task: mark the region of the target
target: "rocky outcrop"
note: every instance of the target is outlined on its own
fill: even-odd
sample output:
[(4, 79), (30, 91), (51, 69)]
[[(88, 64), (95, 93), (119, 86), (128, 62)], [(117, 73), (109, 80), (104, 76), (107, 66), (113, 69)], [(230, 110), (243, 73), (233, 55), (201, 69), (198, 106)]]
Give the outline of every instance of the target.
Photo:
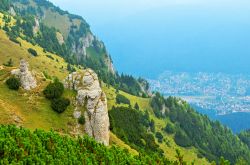
[(11, 6), (9, 10), (10, 15), (15, 16), (16, 16), (16, 13), (13, 7)]
[(60, 45), (64, 44), (64, 40), (63, 35), (59, 32), (57, 32), (56, 35), (58, 41)]
[(20, 62), (20, 67), (19, 69), (15, 69), (11, 71), (11, 74), (19, 78), (21, 83), (21, 85), (25, 90), (29, 90), (33, 89), (37, 87), (37, 83), (35, 78), (32, 74), (28, 69), (29, 64), (23, 59)]
[[(96, 73), (90, 69), (86, 69), (86, 70), (75, 72), (69, 75), (64, 81), (65, 88), (67, 88), (72, 89), (77, 91), (77, 96), (76, 98), (78, 106), (84, 107), (85, 111), (83, 112), (85, 119), (85, 132), (90, 136), (97, 140), (97, 141), (102, 143), (106, 145), (109, 145), (109, 120), (107, 106), (107, 101), (105, 93), (102, 90)], [(78, 116), (79, 118), (79, 112), (74, 112), (74, 116)]]
[(73, 44), (72, 49), (74, 54), (75, 53), (77, 56), (78, 60), (82, 58), (86, 58), (87, 56), (87, 48), (93, 45), (93, 40), (94, 42), (95, 38), (91, 33), (87, 33), (85, 37), (81, 37), (79, 40), (79, 43), (81, 44), (75, 45), (77, 44)]
[(106, 60), (106, 64), (108, 67), (108, 71), (114, 75), (115, 74), (115, 70), (112, 60), (110, 56), (108, 56), (108, 58)]
[(35, 25), (33, 27), (33, 34), (36, 35), (38, 33), (40, 26), (38, 18), (35, 18)]

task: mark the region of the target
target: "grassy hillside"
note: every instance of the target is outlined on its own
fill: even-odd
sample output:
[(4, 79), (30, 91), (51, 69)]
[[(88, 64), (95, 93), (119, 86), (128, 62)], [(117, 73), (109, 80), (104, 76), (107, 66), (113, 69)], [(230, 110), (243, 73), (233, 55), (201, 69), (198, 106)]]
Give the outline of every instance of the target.
[[(21, 26), (32, 24), (26, 14), (32, 14), (23, 4), (15, 3), (23, 8), (25, 18), (23, 19), (10, 17), (9, 26), (4, 27), (5, 31), (0, 30), (0, 112), (1, 117), (0, 124), (14, 124), (23, 126), (32, 130), (39, 128), (46, 130), (52, 129), (64, 134), (69, 134), (74, 135), (78, 131), (83, 132), (83, 126), (77, 125), (78, 121), (73, 117), (74, 106), (71, 104), (64, 113), (58, 114), (51, 109), (50, 103), (41, 93), (54, 76), (62, 80), (69, 74), (68, 63), (61, 56), (68, 57), (61, 54), (55, 54), (55, 52), (64, 52), (64, 47), (59, 46), (58, 39), (63, 35), (66, 39), (71, 31), (72, 43), (85, 30), (79, 26), (84, 26), (77, 16), (71, 15), (43, 1), (29, 1), (32, 7), (38, 8), (36, 3), (43, 3), (45, 17), (41, 23), (47, 25), (43, 27), (44, 36), (35, 36), (31, 30), (32, 27), (16, 30), (15, 21)], [(110, 143), (121, 147), (127, 150), (134, 155), (139, 155), (139, 152), (144, 154), (144, 150), (135, 144), (144, 143), (147, 147), (151, 144), (158, 147), (155, 151), (160, 154), (163, 152), (164, 156), (172, 160), (176, 160), (176, 149), (178, 149), (185, 155), (184, 160), (190, 162), (195, 162), (195, 164), (209, 164), (205, 158), (199, 158), (201, 153), (195, 148), (191, 146), (185, 147), (181, 147), (177, 145), (174, 136), (177, 134), (168, 134), (163, 130), (168, 123), (181, 127), (180, 122), (173, 121), (168, 118), (157, 117), (156, 108), (152, 109), (152, 98), (146, 98), (138, 97), (117, 89), (122, 89), (130, 93), (137, 95), (142, 95), (140, 86), (135, 78), (121, 75), (111, 76), (104, 71), (106, 68), (103, 57), (108, 58), (105, 48), (101, 44), (97, 50), (96, 46), (87, 48), (87, 52), (91, 57), (86, 62), (84, 66), (92, 67), (101, 77), (103, 81), (108, 82), (108, 84), (102, 83), (102, 87), (107, 96), (110, 113), (115, 110), (111, 107), (122, 108), (127, 107), (132, 112), (137, 109), (139, 113), (134, 113), (139, 118), (148, 112), (148, 118), (146, 122), (154, 123), (154, 132), (151, 127), (146, 126), (143, 128), (138, 122), (134, 125), (125, 124), (128, 128), (142, 130), (142, 135), (147, 135), (147, 142), (143, 136), (139, 138), (132, 146), (130, 141), (116, 133), (111, 133)], [(35, 90), (28, 92), (21, 89), (18, 91), (10, 91), (6, 86), (5, 81), (10, 75), (10, 71), (18, 66), (21, 58), (26, 59), (30, 65), (30, 70), (35, 71), (39, 85)], [(73, 103), (76, 93), (67, 89), (63, 95)], [(129, 99), (130, 105), (122, 103), (118, 104), (116, 99), (119, 95)], [(181, 106), (178, 105), (176, 111), (182, 117), (186, 115)], [(1, 66), (7, 63), (11, 59), (13, 62), (13, 66), (5, 67)], [(27, 49), (32, 49), (36, 51), (38, 55), (34, 56), (29, 53)], [(5, 25), (2, 14), (0, 14), (0, 23), (1, 27)], [(12, 39), (10, 34), (6, 35), (9, 27), (14, 36)], [(57, 37), (48, 38), (50, 42), (45, 38), (51, 34)], [(58, 43), (54, 48), (50, 47), (54, 41)], [(163, 135), (161, 143), (157, 133)], [(77, 29), (74, 34), (70, 28)], [(125, 111), (129, 117), (130, 111)], [(17, 36), (14, 35), (15, 32), (19, 32)], [(20, 24), (23, 20), (26, 24)], [(78, 66), (72, 66), (77, 70)], [(39, 45), (47, 46), (42, 48)], [(206, 146), (206, 142), (199, 140), (205, 144)], [(123, 119), (127, 117), (124, 114)], [(48, 9), (45, 5), (49, 5)], [(86, 24), (85, 28), (89, 28)], [(116, 89), (112, 87), (112, 85), (116, 87)], [(28, 30), (25, 34), (25, 29)]]
[[(10, 70), (18, 66), (20, 58), (24, 58), (29, 61), (31, 70), (34, 70), (38, 73), (46, 72), (49, 76), (57, 76), (62, 80), (68, 74), (67, 67), (67, 63), (60, 57), (54, 54), (48, 53), (44, 53), (42, 48), (38, 46), (34, 46), (24, 40), (18, 39), (21, 43), (21, 46), (9, 40), (4, 31), (0, 30), (0, 61), (6, 63), (11, 57), (15, 63), (13, 68), (6, 68), (0, 71), (0, 106), (1, 124), (17, 124), (33, 130), (39, 128), (46, 130), (50, 130), (52, 128), (61, 132), (68, 133), (72, 131), (74, 123), (76, 122), (73, 118), (73, 106), (70, 106), (64, 113), (60, 114), (53, 111), (50, 107), (50, 102), (44, 98), (40, 91), (48, 84), (50, 80), (41, 80), (41, 86), (36, 91), (30, 92), (26, 92), (21, 90), (17, 92), (15, 91), (10, 91), (4, 82), (5, 78), (9, 75)], [(185, 153), (185, 160), (190, 161), (196, 160), (197, 163), (208, 164), (205, 160), (198, 159), (194, 149), (185, 149), (177, 146), (173, 141), (172, 137), (165, 137), (171, 141), (171, 147), (161, 144), (161, 148), (165, 151), (165, 155), (173, 160), (175, 159), (175, 149), (180, 148), (183, 153)], [(148, 109), (148, 110), (152, 111), (148, 98), (143, 98), (134, 96), (121, 91), (119, 93), (126, 96), (131, 100), (131, 104), (133, 105), (137, 102), (142, 110)], [(103, 87), (108, 99), (108, 108), (111, 109), (111, 107), (117, 105), (115, 101), (116, 96), (115, 89), (111, 87), (109, 88), (104, 83)], [(130, 147), (114, 135), (111, 132), (111, 143), (112, 143), (127, 149), (134, 154), (138, 154), (138, 152)], [(156, 118), (152, 115), (151, 117), (156, 121), (156, 129), (159, 130), (164, 126), (166, 122)], [(38, 52), (38, 56), (34, 57), (28, 53), (27, 49), (32, 48)], [(65, 95), (68, 98), (72, 99), (76, 94), (68, 90)], [(45, 55), (51, 55), (54, 59), (49, 58)], [(11, 101), (15, 99), (15, 102)]]

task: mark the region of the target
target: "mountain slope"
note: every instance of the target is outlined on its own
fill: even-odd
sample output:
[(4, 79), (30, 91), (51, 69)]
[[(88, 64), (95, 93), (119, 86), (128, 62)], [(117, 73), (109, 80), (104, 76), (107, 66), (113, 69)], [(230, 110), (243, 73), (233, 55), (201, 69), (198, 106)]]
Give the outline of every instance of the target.
[[(0, 6), (0, 10), (5, 9), (5, 15), (1, 14), (0, 23), (4, 30), (0, 30), (0, 61), (5, 65), (10, 63), (14, 66), (0, 67), (0, 92), (1, 124), (15, 124), (24, 126), (33, 130), (40, 128), (47, 130), (53, 129), (61, 133), (75, 135), (75, 130), (84, 130), (82, 125), (78, 126), (78, 122), (73, 116), (74, 104), (70, 105), (65, 112), (59, 114), (52, 110), (50, 106), (50, 102), (44, 96), (42, 92), (45, 87), (52, 81), (53, 77), (57, 77), (62, 81), (68, 74), (74, 70), (79, 70), (83, 67), (77, 62), (73, 62), (68, 57), (63, 54), (64, 48), (55, 46), (71, 35), (65, 27), (58, 26), (56, 30), (48, 26), (54, 27), (58, 25), (55, 21), (67, 23), (68, 17), (74, 17), (71, 19), (82, 19), (64, 12), (45, 1), (41, 0), (29, 1), (31, 0), (25, 0), (21, 1), (10, 1), (14, 4), (3, 8), (3, 2)], [(111, 133), (111, 142), (129, 150), (133, 154), (146, 154), (153, 157), (165, 157), (172, 160), (176, 159), (175, 149), (180, 149), (184, 156), (185, 161), (192, 162), (194, 159), (196, 164), (209, 164), (206, 159), (219, 161), (221, 155), (234, 162), (238, 161), (236, 156), (241, 156), (247, 160), (246, 156), (249, 155), (245, 145), (220, 124), (216, 123), (212, 123), (206, 118), (191, 110), (187, 104), (178, 99), (171, 102), (162, 98), (157, 94), (150, 98), (143, 98), (134, 95), (142, 95), (140, 85), (137, 80), (130, 76), (122, 75), (116, 75), (118, 78), (111, 76), (105, 78), (108, 83), (100, 83), (107, 96), (111, 120), (111, 129), (114, 134)], [(18, 91), (10, 91), (4, 82), (10, 75), (10, 71), (19, 65), (20, 58), (26, 59), (29, 63), (31, 68), (36, 74), (40, 85), (34, 91), (28, 92), (21, 89)], [(220, 152), (214, 153), (201, 147), (208, 146), (207, 138), (212, 138), (210, 133), (200, 139), (199, 143), (193, 143), (190, 139), (198, 137), (192, 132), (199, 132), (203, 133), (209, 130), (216, 133), (218, 128), (223, 131), (219, 134), (212, 135), (213, 137), (225, 140), (225, 145), (221, 146), (217, 145)], [(39, 6), (43, 8), (40, 14), (46, 13), (53, 16), (51, 20), (38, 20), (39, 28), (37, 21)], [(70, 90), (66, 90), (63, 96), (73, 102), (77, 92)], [(100, 54), (93, 47), (89, 47), (85, 50), (90, 52), (91, 58), (99, 58)], [(91, 67), (97, 71), (104, 68), (93, 60)], [(14, 11), (20, 14), (21, 18), (17, 16), (11, 18), (7, 12), (9, 10)], [(230, 157), (230, 151), (223, 152), (225, 147), (227, 150), (230, 145), (232, 150), (236, 147), (233, 157)], [(174, 127), (174, 131), (171, 133), (165, 131), (167, 123)], [(129, 102), (117, 103), (118, 96), (127, 98)], [(34, 56), (28, 50), (33, 49), (38, 55)], [(33, 21), (29, 22), (29, 16), (36, 16)], [(193, 123), (196, 119), (200, 120), (197, 126)], [(30, 28), (24, 28), (31, 24), (32, 32), (30, 33)], [(53, 41), (57, 43), (51, 47), (48, 47)], [(46, 39), (51, 33), (54, 37)], [(187, 127), (183, 124), (182, 120), (187, 122)], [(79, 35), (72, 38), (78, 40)], [(30, 5), (35, 7), (35, 11), (30, 7)], [(201, 122), (205, 127), (199, 127)], [(232, 143), (231, 139), (235, 140), (236, 144)], [(142, 120), (141, 123), (134, 119)], [(108, 70), (104, 67), (106, 74)], [(41, 3), (46, 3), (41, 5), (36, 5)], [(129, 124), (134, 122), (134, 126)], [(104, 60), (99, 61), (103, 64)], [(74, 43), (79, 41), (71, 41)], [(119, 83), (120, 87), (116, 87)], [(207, 150), (207, 154), (203, 152)]]
[[(41, 86), (36, 91), (30, 92), (21, 91), (17, 93), (17, 92), (10, 91), (4, 83), (5, 78), (9, 75), (9, 71), (14, 68), (8, 67), (0, 71), (0, 101), (0, 107), (5, 111), (1, 111), (1, 124), (16, 124), (33, 129), (40, 128), (45, 130), (49, 130), (52, 128), (55, 130), (66, 133), (70, 133), (72, 130), (71, 124), (76, 122), (75, 121), (72, 116), (73, 112), (73, 107), (71, 106), (62, 114), (58, 114), (51, 110), (49, 101), (47, 100), (40, 94), (43, 88), (48, 84), (49, 80), (43, 81)], [(0, 38), (1, 42), (0, 47), (0, 60), (6, 64), (11, 57), (13, 60), (14, 66), (18, 67), (20, 58), (25, 58), (29, 62), (31, 70), (35, 70), (36, 72), (42, 74), (45, 70), (48, 76), (57, 76), (60, 80), (64, 79), (69, 72), (67, 70), (67, 63), (60, 57), (54, 54), (43, 52), (41, 47), (30, 44), (24, 40), (18, 39), (21, 43), (21, 46), (9, 40), (4, 31), (0, 30)], [(126, 96), (131, 100), (131, 104), (133, 105), (137, 102), (142, 109), (150, 109), (150, 99), (137, 97), (121, 91), (119, 92)], [(109, 109), (117, 105), (115, 100), (116, 96), (115, 89), (104, 85), (103, 88), (107, 96)], [(194, 151), (179, 148), (185, 153), (186, 160), (191, 161), (195, 159), (199, 161)], [(126, 148), (132, 151), (133, 154), (138, 152), (131, 149), (114, 135), (110, 142)], [(173, 145), (175, 147), (165, 148), (168, 153), (167, 156), (174, 160), (175, 158), (175, 148), (179, 146)], [(26, 51), (30, 48), (34, 48), (38, 53), (38, 57), (34, 57)], [(66, 91), (65, 97), (72, 99), (76, 94), (70, 91)], [(52, 56), (54, 60), (47, 56), (48, 54)], [(14, 102), (10, 101), (12, 100), (17, 100)], [(161, 145), (164, 150), (164, 145)], [(60, 67), (58, 66), (63, 66), (64, 68)], [(56, 59), (58, 59), (58, 63)]]
[[(78, 65), (93, 69), (98, 75), (101, 80), (110, 85), (114, 86), (118, 89), (124, 90), (127, 92), (135, 95), (147, 97), (148, 86), (144, 86), (144, 82), (141, 81), (131, 76), (123, 75), (119, 75), (115, 70), (110, 56), (107, 51), (103, 42), (93, 35), (88, 24), (86, 22), (81, 16), (74, 15), (62, 10), (46, 0), (25, 0), (21, 1), (13, 0), (6, 0), (0, 5), (0, 9), (4, 14), (3, 19), (5, 23), (2, 25), (11, 40), (17, 42), (16, 40), (18, 37), (31, 43), (34, 45), (38, 45), (42, 47), (44, 52), (48, 52), (56, 54), (64, 58), (70, 65)], [(9, 14), (13, 16), (14, 20), (9, 16)]]

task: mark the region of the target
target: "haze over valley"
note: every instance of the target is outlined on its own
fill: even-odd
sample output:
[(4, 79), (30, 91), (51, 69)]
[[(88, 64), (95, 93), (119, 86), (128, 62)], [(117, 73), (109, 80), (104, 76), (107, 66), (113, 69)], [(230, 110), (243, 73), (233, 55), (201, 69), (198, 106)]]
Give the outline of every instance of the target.
[[(161, 92), (167, 96), (172, 95), (181, 97), (198, 108), (209, 110), (210, 116), (215, 118), (218, 114), (223, 115), (235, 112), (250, 112), (249, 92), (250, 58), (250, 2), (245, 0), (233, 1), (214, 1), (182, 0), (174, 2), (158, 0), (156, 4), (149, 1), (126, 1), (116, 2), (112, 0), (101, 2), (97, 0), (85, 3), (87, 1), (75, 1), (72, 3), (69, 1), (52, 0), (59, 6), (84, 16), (91, 24), (91, 28), (105, 43), (112, 57), (117, 70), (126, 74), (144, 77), (150, 80), (151, 89)], [(239, 130), (248, 128), (248, 120), (244, 120), (244, 125), (236, 128), (233, 130)], [(232, 119), (229, 123), (236, 123), (240, 120)], [(212, 80), (206, 83), (205, 79)], [(112, 9), (108, 7), (112, 5)]]

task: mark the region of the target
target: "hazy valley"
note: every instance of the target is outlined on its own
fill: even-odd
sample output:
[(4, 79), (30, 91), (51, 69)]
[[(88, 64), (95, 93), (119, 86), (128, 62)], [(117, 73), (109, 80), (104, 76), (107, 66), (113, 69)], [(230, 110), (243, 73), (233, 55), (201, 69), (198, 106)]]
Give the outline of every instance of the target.
[(243, 129), (248, 129), (249, 127), (248, 122), (250, 121), (247, 116), (247, 118), (242, 118), (242, 120), (238, 120), (237, 116), (243, 116), (239, 113), (245, 113), (248, 117), (250, 113), (250, 76), (241, 74), (235, 74), (213, 73), (206, 73), (202, 72), (198, 73), (176, 72), (167, 71), (159, 75), (158, 79), (154, 80), (149, 80), (152, 90), (161, 91), (166, 96), (174, 96), (181, 97), (192, 105), (202, 113), (208, 114), (211, 117), (215, 119), (222, 120), (223, 117), (231, 116), (235, 116), (230, 121), (225, 123), (226, 125), (230, 124), (230, 126), (240, 123), (241, 126), (237, 128), (234, 128), (234, 131), (238, 132)]

